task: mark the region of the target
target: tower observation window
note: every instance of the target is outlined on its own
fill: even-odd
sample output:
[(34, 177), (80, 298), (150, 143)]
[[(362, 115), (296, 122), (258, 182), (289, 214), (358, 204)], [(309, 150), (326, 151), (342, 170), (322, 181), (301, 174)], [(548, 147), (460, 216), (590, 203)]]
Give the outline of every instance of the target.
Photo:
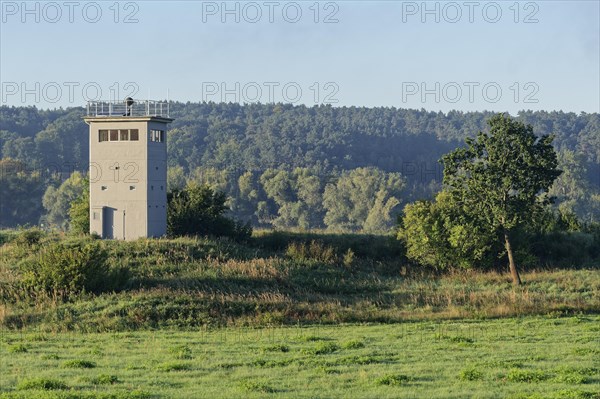
[(162, 130), (150, 130), (150, 141), (155, 142), (164, 142), (165, 136), (165, 132)]
[(120, 129), (118, 130), (99, 130), (99, 142), (111, 141), (139, 141), (139, 129)]

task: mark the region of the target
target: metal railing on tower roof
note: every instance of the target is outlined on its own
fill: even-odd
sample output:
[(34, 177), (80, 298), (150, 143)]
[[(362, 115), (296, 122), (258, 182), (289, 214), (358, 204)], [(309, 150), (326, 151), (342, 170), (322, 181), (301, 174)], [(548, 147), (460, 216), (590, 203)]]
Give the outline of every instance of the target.
[(169, 118), (169, 102), (165, 101), (145, 100), (133, 100), (129, 99), (129, 101), (88, 101), (86, 109), (86, 116), (93, 117), (135, 117), (152, 116)]

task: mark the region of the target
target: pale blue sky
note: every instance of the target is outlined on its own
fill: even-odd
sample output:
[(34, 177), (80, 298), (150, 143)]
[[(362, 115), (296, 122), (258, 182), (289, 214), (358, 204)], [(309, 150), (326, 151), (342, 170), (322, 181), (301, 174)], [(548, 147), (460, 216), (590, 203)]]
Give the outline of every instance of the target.
[[(103, 99), (122, 98), (133, 89), (137, 98), (169, 98), (182, 101), (292, 101), (309, 105), (331, 102), (336, 105), (387, 106), (433, 110), (487, 110), (516, 112), (522, 109), (600, 112), (600, 12), (599, 1), (473, 2), (472, 22), (465, 2), (427, 2), (431, 14), (423, 13), (423, 2), (375, 2), (357, 1), (307, 2), (228, 2), (226, 7), (239, 11), (222, 16), (223, 2), (163, 1), (118, 2), (119, 13), (116, 17), (114, 2), (75, 2), (72, 23), (65, 3), (30, 2), (26, 14), (20, 2), (2, 2), (1, 53), (2, 104), (47, 107), (83, 105), (86, 96), (94, 98), (99, 87)], [(124, 24), (125, 16), (132, 13), (137, 22)], [(335, 23), (323, 23), (326, 16), (331, 14)], [(303, 14), (293, 23), (298, 7)], [(255, 24), (257, 9), (263, 14)], [(274, 22), (269, 22), (271, 6)], [(97, 7), (103, 14), (96, 18)]]

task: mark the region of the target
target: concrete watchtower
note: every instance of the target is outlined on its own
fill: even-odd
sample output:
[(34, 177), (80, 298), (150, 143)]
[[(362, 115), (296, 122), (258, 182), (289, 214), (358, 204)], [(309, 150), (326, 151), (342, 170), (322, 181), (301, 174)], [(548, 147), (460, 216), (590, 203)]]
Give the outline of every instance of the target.
[(167, 208), (167, 151), (166, 140), (167, 124), (173, 121), (169, 116), (169, 103), (150, 101), (135, 101), (128, 97), (124, 102), (89, 102), (84, 120), (89, 125), (90, 145), (90, 233), (98, 233), (102, 238), (130, 240), (142, 237), (159, 237), (166, 234), (167, 222), (166, 218)]

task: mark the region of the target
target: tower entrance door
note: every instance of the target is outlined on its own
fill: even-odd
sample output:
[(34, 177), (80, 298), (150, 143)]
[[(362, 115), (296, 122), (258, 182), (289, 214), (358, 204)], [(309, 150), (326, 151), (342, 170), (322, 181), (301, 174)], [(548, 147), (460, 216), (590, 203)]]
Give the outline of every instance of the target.
[(102, 233), (102, 238), (109, 239), (114, 239), (114, 223), (115, 213), (116, 209), (108, 207), (103, 207), (103, 215), (102, 222), (103, 220)]

